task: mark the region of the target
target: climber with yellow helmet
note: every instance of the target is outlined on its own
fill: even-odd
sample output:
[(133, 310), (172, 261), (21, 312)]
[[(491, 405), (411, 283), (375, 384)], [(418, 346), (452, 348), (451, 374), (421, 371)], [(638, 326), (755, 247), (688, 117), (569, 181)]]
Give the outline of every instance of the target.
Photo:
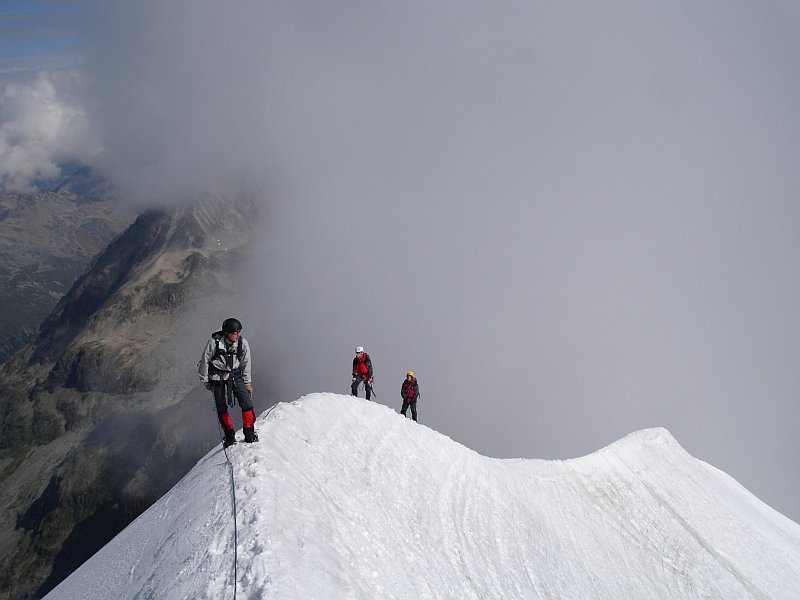
[(403, 381), (401, 389), (401, 395), (403, 402), (401, 413), (405, 418), (409, 405), (411, 408), (412, 419), (417, 422), (417, 401), (420, 395), (418, 383), (414, 375), (413, 371), (408, 371), (406, 375), (406, 379)]

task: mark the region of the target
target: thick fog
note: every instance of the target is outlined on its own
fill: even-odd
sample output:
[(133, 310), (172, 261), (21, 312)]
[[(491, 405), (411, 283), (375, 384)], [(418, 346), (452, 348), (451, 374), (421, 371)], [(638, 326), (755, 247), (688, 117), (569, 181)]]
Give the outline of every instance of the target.
[(363, 344), (375, 364), (377, 401), (400, 409), (399, 389), (406, 370), (415, 370), (421, 386), (420, 420), (483, 454), (500, 457), (568, 458), (587, 454), (641, 427), (666, 426), (691, 453), (728, 472), (773, 507), (800, 521), (800, 482), (797, 477), (800, 364), (800, 170), (800, 71), (800, 13), (794, 3), (707, 2), (606, 3), (494, 2), (98, 2), (88, 14), (85, 109), (103, 150), (100, 163), (134, 202), (149, 205), (181, 201), (209, 189), (257, 189), (263, 200), (264, 221), (252, 263), (241, 266), (240, 285), (218, 315), (240, 317), (256, 358), (257, 409), (315, 391), (347, 392), (354, 346)]

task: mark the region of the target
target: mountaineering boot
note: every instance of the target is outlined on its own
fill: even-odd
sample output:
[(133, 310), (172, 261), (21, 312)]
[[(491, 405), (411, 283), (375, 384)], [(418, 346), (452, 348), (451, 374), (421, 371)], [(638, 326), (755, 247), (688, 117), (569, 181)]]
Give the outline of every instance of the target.
[(243, 429), (244, 435), (244, 442), (248, 443), (258, 442), (258, 437), (255, 431), (254, 427), (248, 427)]
[(233, 429), (225, 429), (224, 432), (225, 436), (224, 437), (223, 446), (226, 448), (236, 443), (235, 433)]

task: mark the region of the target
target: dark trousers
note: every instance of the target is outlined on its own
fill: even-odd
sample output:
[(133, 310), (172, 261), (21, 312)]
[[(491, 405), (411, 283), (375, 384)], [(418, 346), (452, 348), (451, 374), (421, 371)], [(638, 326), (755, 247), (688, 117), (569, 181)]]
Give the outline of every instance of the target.
[(364, 381), (366, 394), (366, 399), (369, 400), (371, 399), (372, 390), (371, 386), (368, 381), (359, 379), (352, 382), (351, 388), (352, 396), (358, 396), (358, 388), (361, 381)]
[(241, 379), (233, 379), (233, 382), (215, 381), (211, 381), (212, 388), (217, 412), (219, 416), (225, 415), (228, 411), (227, 395), (231, 395), (237, 401), (243, 413), (249, 411), (253, 410), (252, 398), (245, 388), (245, 385)]
[(404, 402), (402, 406), (401, 413), (405, 418), (406, 413), (410, 405), (411, 409), (412, 418), (416, 423), (417, 419), (417, 402), (416, 401), (412, 402)]

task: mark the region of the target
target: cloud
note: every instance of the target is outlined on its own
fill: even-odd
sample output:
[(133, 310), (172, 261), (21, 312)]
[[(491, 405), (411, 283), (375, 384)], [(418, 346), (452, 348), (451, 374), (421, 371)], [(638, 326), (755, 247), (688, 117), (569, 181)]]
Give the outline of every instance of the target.
[(61, 166), (67, 163), (89, 164), (99, 153), (99, 147), (94, 137), (85, 112), (80, 102), (74, 94), (81, 84), (81, 77), (76, 71), (52, 72), (41, 71), (32, 80), (8, 82), (3, 86), (0, 98), (0, 186), (9, 191), (26, 192), (34, 191), (37, 181), (59, 177)]
[(707, 6), (606, 4), (574, 6), (543, 2), (365, 2), (241, 1), (96, 2), (91, 17), (85, 105), (106, 149), (101, 162), (129, 198), (165, 204), (217, 187), (243, 185), (262, 189), (267, 218), (254, 262), (243, 266), (241, 285), (218, 317), (239, 316), (277, 399), (290, 399), (310, 391), (347, 391), (353, 346), (364, 345), (376, 364), (378, 401), (396, 406), (403, 372), (414, 369), (422, 387), (421, 420), (483, 453), (499, 456), (566, 457), (587, 453), (637, 428), (665, 425), (691, 452), (723, 468), (784, 511), (797, 506), (800, 484), (786, 479), (800, 453), (796, 432), (800, 322), (796, 259), (800, 252), (800, 180), (796, 166), (800, 148), (797, 10), (788, 6), (756, 11), (744, 1)]

